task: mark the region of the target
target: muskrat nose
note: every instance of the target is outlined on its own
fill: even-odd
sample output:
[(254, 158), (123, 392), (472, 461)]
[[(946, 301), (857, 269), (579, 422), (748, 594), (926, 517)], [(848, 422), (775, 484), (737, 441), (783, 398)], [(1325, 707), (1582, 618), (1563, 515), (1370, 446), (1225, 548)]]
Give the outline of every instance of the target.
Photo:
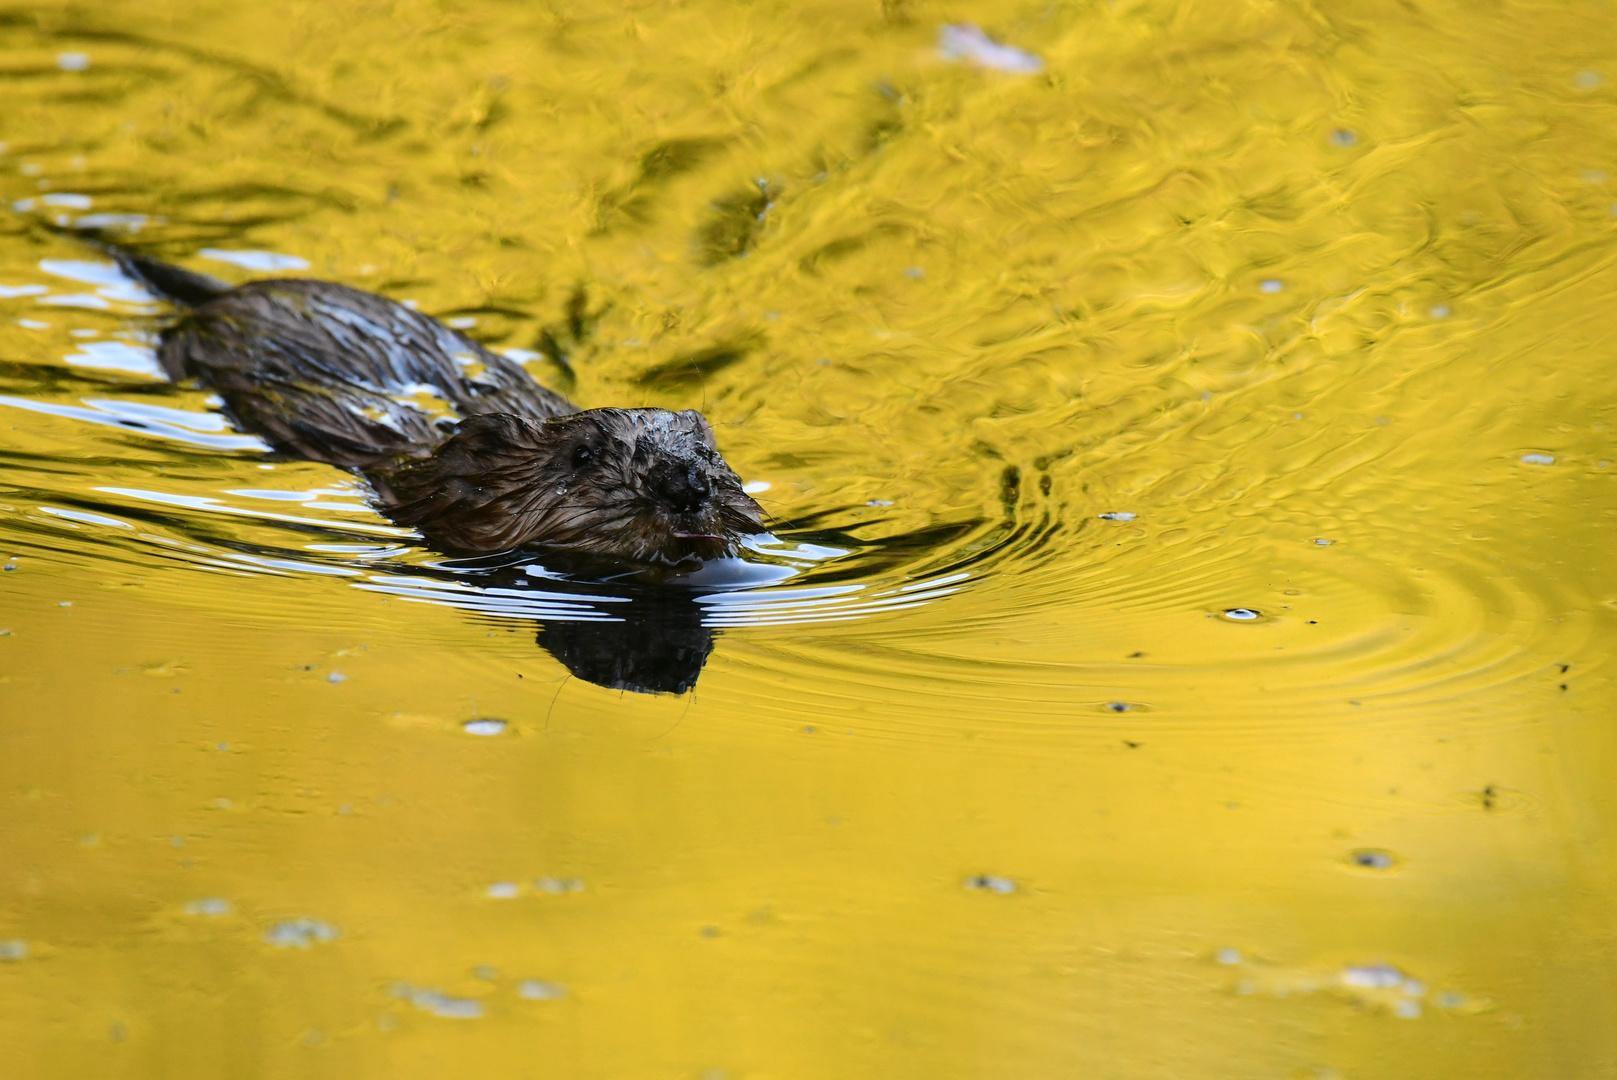
[(667, 471), (657, 480), (656, 490), (665, 502), (677, 512), (688, 512), (698, 508), (710, 497), (712, 490), (707, 477), (694, 468), (676, 468)]

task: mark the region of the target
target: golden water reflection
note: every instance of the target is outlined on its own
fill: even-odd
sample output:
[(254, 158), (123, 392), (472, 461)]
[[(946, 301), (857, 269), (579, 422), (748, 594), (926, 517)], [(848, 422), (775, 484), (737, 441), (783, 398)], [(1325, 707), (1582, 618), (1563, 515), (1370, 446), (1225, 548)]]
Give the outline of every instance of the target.
[[(938, 3), (449, 5), (407, 0), (256, 8), (198, 4), (11, 7), (1, 19), (0, 344), (0, 1044), (15, 1076), (644, 1076), (1589, 1077), (1617, 1075), (1609, 654), (1613, 638), (1610, 311), (1617, 284), (1617, 39), (1601, 6)], [(206, 391), (158, 382), (147, 349), (164, 311), (50, 226), (104, 229), (231, 280), (302, 272), (375, 289), (457, 324), (586, 404), (700, 407), (778, 525), (780, 579), (701, 606), (704, 662), (692, 691), (647, 696), (594, 685), (541, 646), (582, 602), (553, 583), (460, 578), (365, 506), (363, 489), (336, 469), (271, 458), (220, 420)]]

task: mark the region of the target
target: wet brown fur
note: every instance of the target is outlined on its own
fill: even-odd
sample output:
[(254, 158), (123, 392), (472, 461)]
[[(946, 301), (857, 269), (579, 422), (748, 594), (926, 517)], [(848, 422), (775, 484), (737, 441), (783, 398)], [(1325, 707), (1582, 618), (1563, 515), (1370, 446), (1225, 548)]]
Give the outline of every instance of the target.
[(232, 420), (287, 454), (357, 470), (372, 483), (380, 510), (398, 523), (416, 528), (434, 548), (454, 553), (492, 553), (530, 545), (597, 567), (674, 566), (738, 553), (741, 539), (764, 530), (761, 511), (717, 451), (712, 432), (700, 414), (659, 409), (581, 409), (533, 381), (521, 367), (439, 322), (385, 298), (333, 283), (298, 280), (259, 281), (236, 287), (122, 252), (120, 263), (149, 286), (193, 308), (163, 335), (158, 357), (171, 379), (194, 378), (218, 391)]

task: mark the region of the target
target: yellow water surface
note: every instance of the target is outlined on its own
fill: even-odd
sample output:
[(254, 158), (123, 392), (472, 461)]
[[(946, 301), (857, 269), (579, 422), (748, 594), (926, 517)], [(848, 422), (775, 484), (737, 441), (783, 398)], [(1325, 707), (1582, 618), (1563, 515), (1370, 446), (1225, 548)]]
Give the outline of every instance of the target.
[[(322, 3), (127, 0), (0, 8), (0, 832), (0, 1069), (7, 1078), (1231, 1078), (1617, 1078), (1617, 557), (1617, 396), (1617, 9), (1607, 0), (1250, 0), (984, 3), (970, 0), (326, 0)], [(713, 644), (692, 690), (641, 694), (563, 663), (570, 637), (650, 602), (578, 584), (450, 565), (367, 508), (362, 480), (269, 453), (215, 412), (208, 391), (156, 379), (149, 348), (169, 314), (74, 236), (98, 231), (225, 279), (309, 274), (378, 291), (460, 325), (585, 405), (699, 407), (775, 522), (774, 582), (686, 602), (681, 629)], [(661, 614), (615, 639), (631, 658), (670, 632)]]

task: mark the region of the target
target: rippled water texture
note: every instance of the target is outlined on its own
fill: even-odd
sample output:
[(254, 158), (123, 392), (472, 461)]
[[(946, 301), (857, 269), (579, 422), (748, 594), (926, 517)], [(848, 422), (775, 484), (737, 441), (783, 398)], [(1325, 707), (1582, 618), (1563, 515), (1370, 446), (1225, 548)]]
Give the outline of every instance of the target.
[[(123, 4), (0, 9), (0, 808), (0, 1041), (7, 1077), (662, 1077), (1569, 1078), (1617, 1076), (1614, 806), (1613, 301), (1617, 294), (1617, 12), (1607, 3), (554, 3)], [(361, 481), (330, 467), (275, 457), (219, 415), (207, 390), (158, 380), (149, 349), (168, 312), (73, 234), (98, 229), (227, 280), (307, 273), (414, 301), (586, 404), (700, 407), (776, 524), (749, 577), (659, 593), (558, 579), (537, 566), (452, 565), (370, 510)], [(670, 681), (646, 686), (618, 658), (644, 657)]]

